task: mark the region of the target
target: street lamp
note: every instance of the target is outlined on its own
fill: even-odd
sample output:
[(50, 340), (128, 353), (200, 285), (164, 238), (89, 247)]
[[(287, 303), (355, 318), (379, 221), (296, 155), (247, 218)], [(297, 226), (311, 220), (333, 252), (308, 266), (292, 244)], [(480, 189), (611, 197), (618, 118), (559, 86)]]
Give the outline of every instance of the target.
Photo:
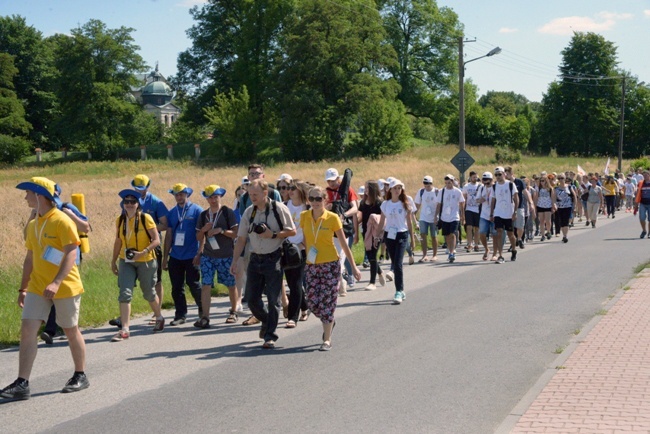
[[(502, 51), (501, 48), (497, 47), (491, 50), (486, 54), (482, 56), (466, 61), (463, 58), (463, 48), (464, 40), (462, 36), (458, 39), (459, 43), (459, 147), (460, 151), (465, 151), (465, 116), (464, 93), (464, 73), (466, 64), (486, 57), (490, 57), (498, 54)], [(462, 187), (465, 181), (465, 175), (464, 171), (461, 171), (460, 176), (460, 186)]]
[[(618, 158), (618, 172), (621, 173), (622, 171), (622, 155), (623, 151), (624, 129), (624, 124), (625, 116), (624, 118), (625, 102), (626, 76), (622, 76), (622, 91), (620, 115), (620, 128), (619, 135)], [(637, 86), (644, 86), (646, 82), (642, 81), (643, 82), (637, 83)]]

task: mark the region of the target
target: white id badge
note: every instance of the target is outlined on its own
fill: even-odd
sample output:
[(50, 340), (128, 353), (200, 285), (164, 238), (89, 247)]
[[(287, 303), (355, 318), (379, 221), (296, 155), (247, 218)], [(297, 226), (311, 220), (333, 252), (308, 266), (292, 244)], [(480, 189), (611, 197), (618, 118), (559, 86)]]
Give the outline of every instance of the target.
[(125, 248), (125, 259), (124, 259), (126, 263), (130, 263), (135, 262), (134, 259), (128, 259), (128, 257), (126, 253), (127, 248), (126, 250)]
[(209, 243), (212, 250), (217, 250), (220, 248), (217, 241), (215, 237), (214, 236), (209, 238)]
[(392, 240), (396, 239), (397, 232), (397, 228), (393, 227), (391, 228), (389, 228), (387, 236), (387, 238)]
[(309, 250), (308, 254), (307, 255), (307, 262), (314, 264), (316, 263), (316, 259), (317, 255), (318, 252), (316, 248), (312, 246)]
[(62, 252), (48, 245), (43, 254), (42, 258), (47, 261), (57, 266), (60, 266), (64, 255)]
[(183, 246), (184, 244), (185, 236), (185, 232), (176, 232), (174, 241), (174, 245), (177, 246)]

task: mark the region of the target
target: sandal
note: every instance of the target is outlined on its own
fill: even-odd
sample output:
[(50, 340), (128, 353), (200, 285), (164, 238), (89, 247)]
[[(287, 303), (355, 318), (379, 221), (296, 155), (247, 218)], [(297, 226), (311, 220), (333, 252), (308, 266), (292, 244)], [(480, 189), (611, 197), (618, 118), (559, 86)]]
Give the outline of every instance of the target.
[(306, 311), (304, 311), (301, 315), (299, 321), (307, 321), (310, 315), (310, 311), (308, 310)]
[(230, 310), (229, 313), (229, 315), (225, 322), (225, 323), (229, 324), (236, 323), (238, 320), (238, 316), (236, 312), (237, 311)]
[(487, 252), (483, 255), (482, 259), (483, 261), (487, 261), (489, 253)]
[(253, 325), (258, 324), (261, 322), (253, 315), (252, 315), (241, 324), (246, 325)]
[(205, 329), (210, 328), (210, 326), (209, 319), (205, 317), (202, 317), (194, 323), (194, 327), (201, 329)]
[(417, 262), (420, 263), (429, 262), (429, 258), (426, 256), (422, 258)]
[(479, 250), (480, 250), (478, 246), (475, 246), (474, 248), (474, 252), (479, 252)]
[(297, 327), (296, 326), (296, 322), (292, 320), (289, 320), (286, 324), (285, 328), (289, 328), (289, 329)]

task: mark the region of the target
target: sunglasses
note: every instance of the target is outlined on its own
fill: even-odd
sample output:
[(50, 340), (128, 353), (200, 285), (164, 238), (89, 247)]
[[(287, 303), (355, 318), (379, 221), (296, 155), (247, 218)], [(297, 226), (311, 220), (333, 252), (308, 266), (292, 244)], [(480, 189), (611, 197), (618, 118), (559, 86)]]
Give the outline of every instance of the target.
[(279, 186), (278, 189), (281, 190), (288, 190), (291, 188), (287, 186)]
[(262, 172), (249, 172), (249, 178), (255, 177), (259, 177), (260, 176), (264, 173)]
[(137, 200), (125, 199), (123, 201), (123, 204), (128, 205), (133, 205), (139, 202)]
[(297, 187), (296, 186), (291, 186), (287, 188), (291, 191), (293, 191), (297, 190)]
[(431, 182), (423, 182), (424, 185), (430, 185), (433, 183)]
[(495, 176), (503, 176), (503, 174), (501, 173), (495, 173)]
[(323, 201), (323, 197), (321, 196), (315, 197), (309, 196), (308, 199), (311, 202), (321, 202)]
[(451, 179), (449, 178), (444, 178), (444, 181), (451, 181)]
[(482, 180), (483, 183), (491, 181), (491, 179), (487, 178), (483, 179)]

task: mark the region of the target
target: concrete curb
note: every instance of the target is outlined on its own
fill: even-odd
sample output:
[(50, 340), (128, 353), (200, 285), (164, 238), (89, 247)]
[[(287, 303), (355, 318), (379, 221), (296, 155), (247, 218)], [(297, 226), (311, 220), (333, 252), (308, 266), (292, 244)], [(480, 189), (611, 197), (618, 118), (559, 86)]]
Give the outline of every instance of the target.
[[(546, 369), (536, 382), (514, 407), (494, 432), (496, 434), (508, 434), (514, 429), (519, 420), (532, 404), (545, 387), (556, 374), (558, 367), (563, 366), (566, 361), (584, 340), (603, 317), (603, 315), (596, 315), (582, 328), (579, 334), (572, 337), (563, 352)], [(650, 270), (646, 268), (614, 292), (613, 296), (602, 308), (608, 311), (611, 310), (625, 293), (624, 288), (632, 286), (635, 280), (645, 278), (650, 278)]]

